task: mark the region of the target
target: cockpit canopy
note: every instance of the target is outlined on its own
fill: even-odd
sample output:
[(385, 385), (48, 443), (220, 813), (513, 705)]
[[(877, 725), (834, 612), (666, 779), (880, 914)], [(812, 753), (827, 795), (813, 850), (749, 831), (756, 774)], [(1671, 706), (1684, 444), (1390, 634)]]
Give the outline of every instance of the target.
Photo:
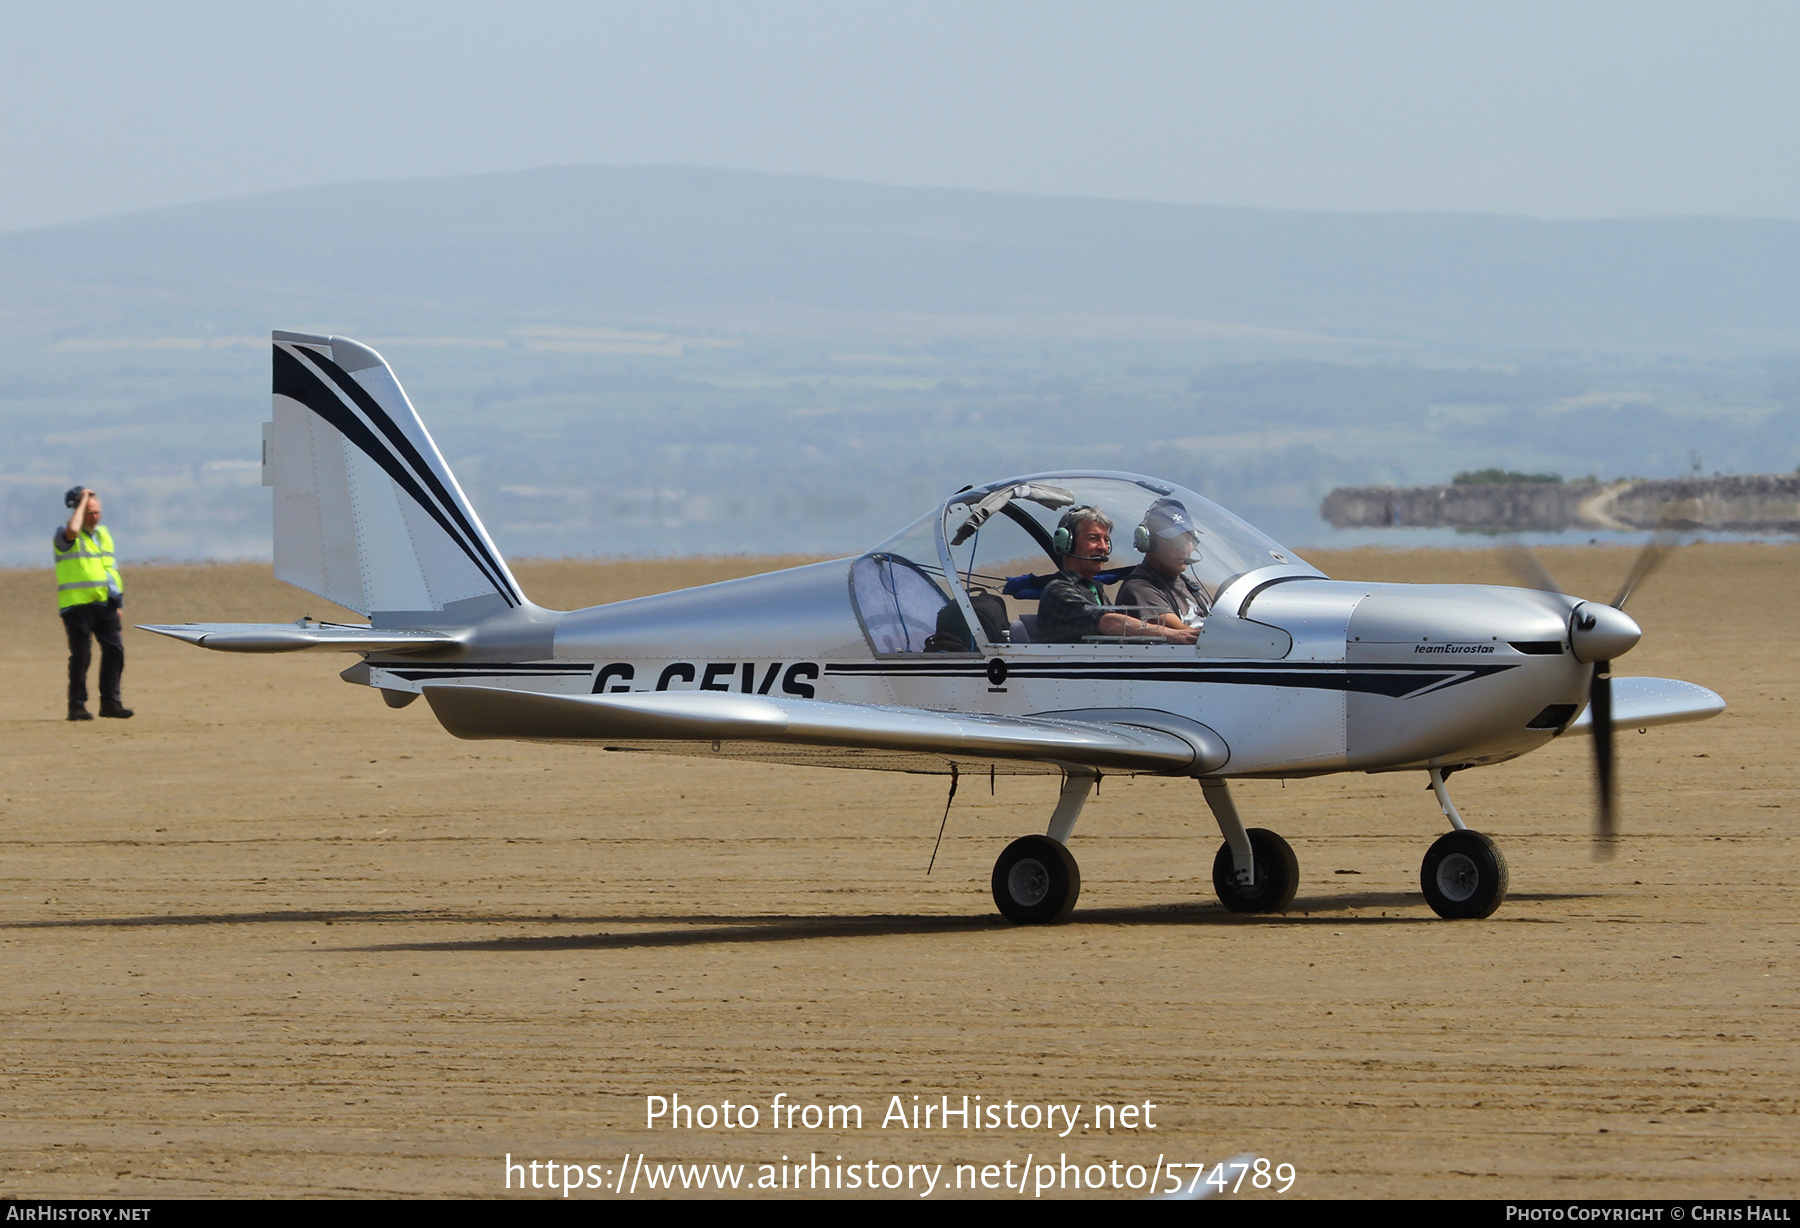
[[(1185, 487), (1133, 474), (1101, 472), (1041, 473), (959, 491), (937, 509), (854, 561), (851, 590), (866, 634), (877, 653), (975, 652), (1005, 644), (1033, 643), (1037, 595), (1063, 563), (1056, 530), (1069, 512), (1094, 508), (1112, 522), (1112, 552), (1108, 569), (1095, 579), (1105, 587), (1122, 582), (1149, 552), (1161, 550), (1163, 560), (1186, 558), (1185, 575), (1197, 585), (1207, 605), (1241, 576), (1270, 569), (1279, 574), (1320, 574), (1283, 547), (1226, 510)], [(1089, 637), (1094, 646), (1130, 642), (1116, 637)]]

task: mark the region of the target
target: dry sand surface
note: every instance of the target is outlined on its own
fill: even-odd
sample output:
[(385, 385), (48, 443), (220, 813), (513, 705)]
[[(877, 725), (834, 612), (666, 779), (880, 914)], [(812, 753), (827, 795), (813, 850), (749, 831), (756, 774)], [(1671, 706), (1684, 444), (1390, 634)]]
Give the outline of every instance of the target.
[[(1463, 814), (1500, 841), (1512, 864), (1512, 898), (1487, 922), (1441, 922), (1418, 893), (1419, 857), (1444, 825), (1419, 774), (1244, 785), (1245, 815), (1289, 837), (1303, 882), (1289, 915), (1242, 919), (1216, 905), (1208, 875), (1219, 837), (1192, 782), (1109, 779), (1076, 833), (1085, 891), (1070, 923), (1045, 930), (1001, 924), (987, 894), (991, 860), (1008, 839), (1045, 826), (1056, 781), (1029, 777), (960, 791), (933, 874), (924, 872), (945, 800), (943, 779), (684, 761), (449, 738), (422, 703), (397, 712), (334, 677), (352, 658), (228, 656), (129, 631), (128, 722), (61, 720), (63, 651), (48, 571), (0, 572), (3, 869), (0, 873), (0, 1196), (502, 1195), (504, 1156), (618, 1168), (622, 1157), (757, 1164), (784, 1156), (943, 1165), (938, 1197), (959, 1163), (1216, 1161), (1247, 1150), (1296, 1167), (1295, 1194), (1317, 1196), (1786, 1196), (1800, 1194), (1795, 918), (1800, 549), (1713, 544), (1681, 550), (1633, 601), (1648, 635), (1619, 672), (1686, 677), (1728, 697), (1721, 719), (1621, 738), (1626, 850), (1606, 865), (1590, 857), (1588, 744), (1581, 740), (1454, 780)], [(130, 569), (131, 621), (284, 619), (333, 611), (252, 565)], [(891, 1096), (1045, 1104), (1151, 1103), (1155, 1129), (917, 1130), (879, 1126)], [(564, 608), (762, 568), (775, 560), (644, 564), (542, 563), (517, 569), (536, 600)], [(1316, 555), (1334, 576), (1505, 582), (1497, 557), (1481, 551)], [(690, 1102), (759, 1105), (759, 1129), (645, 1131), (645, 1096), (678, 1094)], [(1606, 598), (1631, 554), (1598, 548), (1544, 552), (1571, 589)], [(768, 1104), (775, 1098), (862, 1105), (863, 1130), (772, 1131)]]

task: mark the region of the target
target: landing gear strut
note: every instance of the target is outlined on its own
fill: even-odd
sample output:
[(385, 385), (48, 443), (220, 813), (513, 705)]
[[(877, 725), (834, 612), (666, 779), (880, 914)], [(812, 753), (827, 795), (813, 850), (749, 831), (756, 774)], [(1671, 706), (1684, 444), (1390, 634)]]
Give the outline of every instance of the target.
[(997, 860), (992, 874), (992, 894), (998, 910), (1009, 920), (1019, 924), (1054, 924), (1067, 918), (1080, 894), (1080, 869), (1065, 844), (1098, 778), (1093, 772), (1071, 771), (1064, 778), (1059, 799), (1046, 835), (1027, 835), (1009, 844)]
[(1509, 886), (1508, 864), (1496, 843), (1486, 835), (1469, 829), (1450, 800), (1441, 770), (1433, 767), (1430, 771), (1431, 785), (1453, 830), (1439, 838), (1426, 853), (1421, 868), (1421, 888), (1431, 909), (1445, 919), (1480, 919), (1492, 915), (1504, 901)]
[(1245, 829), (1224, 780), (1201, 780), (1204, 795), (1225, 838), (1213, 864), (1213, 882), (1217, 895), (1228, 910), (1240, 913), (1271, 913), (1285, 911), (1293, 900), (1298, 884), (1297, 858), (1288, 842), (1268, 829)]

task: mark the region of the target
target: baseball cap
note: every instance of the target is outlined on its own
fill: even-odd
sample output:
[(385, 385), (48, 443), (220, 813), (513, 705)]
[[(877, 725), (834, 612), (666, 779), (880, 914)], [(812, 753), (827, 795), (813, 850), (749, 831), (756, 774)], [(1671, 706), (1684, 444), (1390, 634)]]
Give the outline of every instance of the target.
[(1143, 519), (1143, 526), (1156, 538), (1169, 538), (1198, 533), (1185, 506), (1176, 500), (1165, 498), (1154, 503), (1147, 509)]

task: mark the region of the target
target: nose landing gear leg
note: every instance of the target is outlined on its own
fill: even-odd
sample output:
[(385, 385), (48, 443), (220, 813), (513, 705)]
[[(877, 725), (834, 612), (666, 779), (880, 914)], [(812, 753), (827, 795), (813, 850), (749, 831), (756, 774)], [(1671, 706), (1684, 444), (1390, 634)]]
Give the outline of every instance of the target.
[(1454, 829), (1437, 840), (1426, 853), (1421, 868), (1421, 887), (1429, 905), (1439, 916), (1449, 919), (1479, 919), (1492, 915), (1504, 901), (1509, 883), (1508, 868), (1503, 854), (1492, 839), (1467, 827), (1449, 796), (1441, 768), (1429, 768), (1431, 786), (1445, 816)]

